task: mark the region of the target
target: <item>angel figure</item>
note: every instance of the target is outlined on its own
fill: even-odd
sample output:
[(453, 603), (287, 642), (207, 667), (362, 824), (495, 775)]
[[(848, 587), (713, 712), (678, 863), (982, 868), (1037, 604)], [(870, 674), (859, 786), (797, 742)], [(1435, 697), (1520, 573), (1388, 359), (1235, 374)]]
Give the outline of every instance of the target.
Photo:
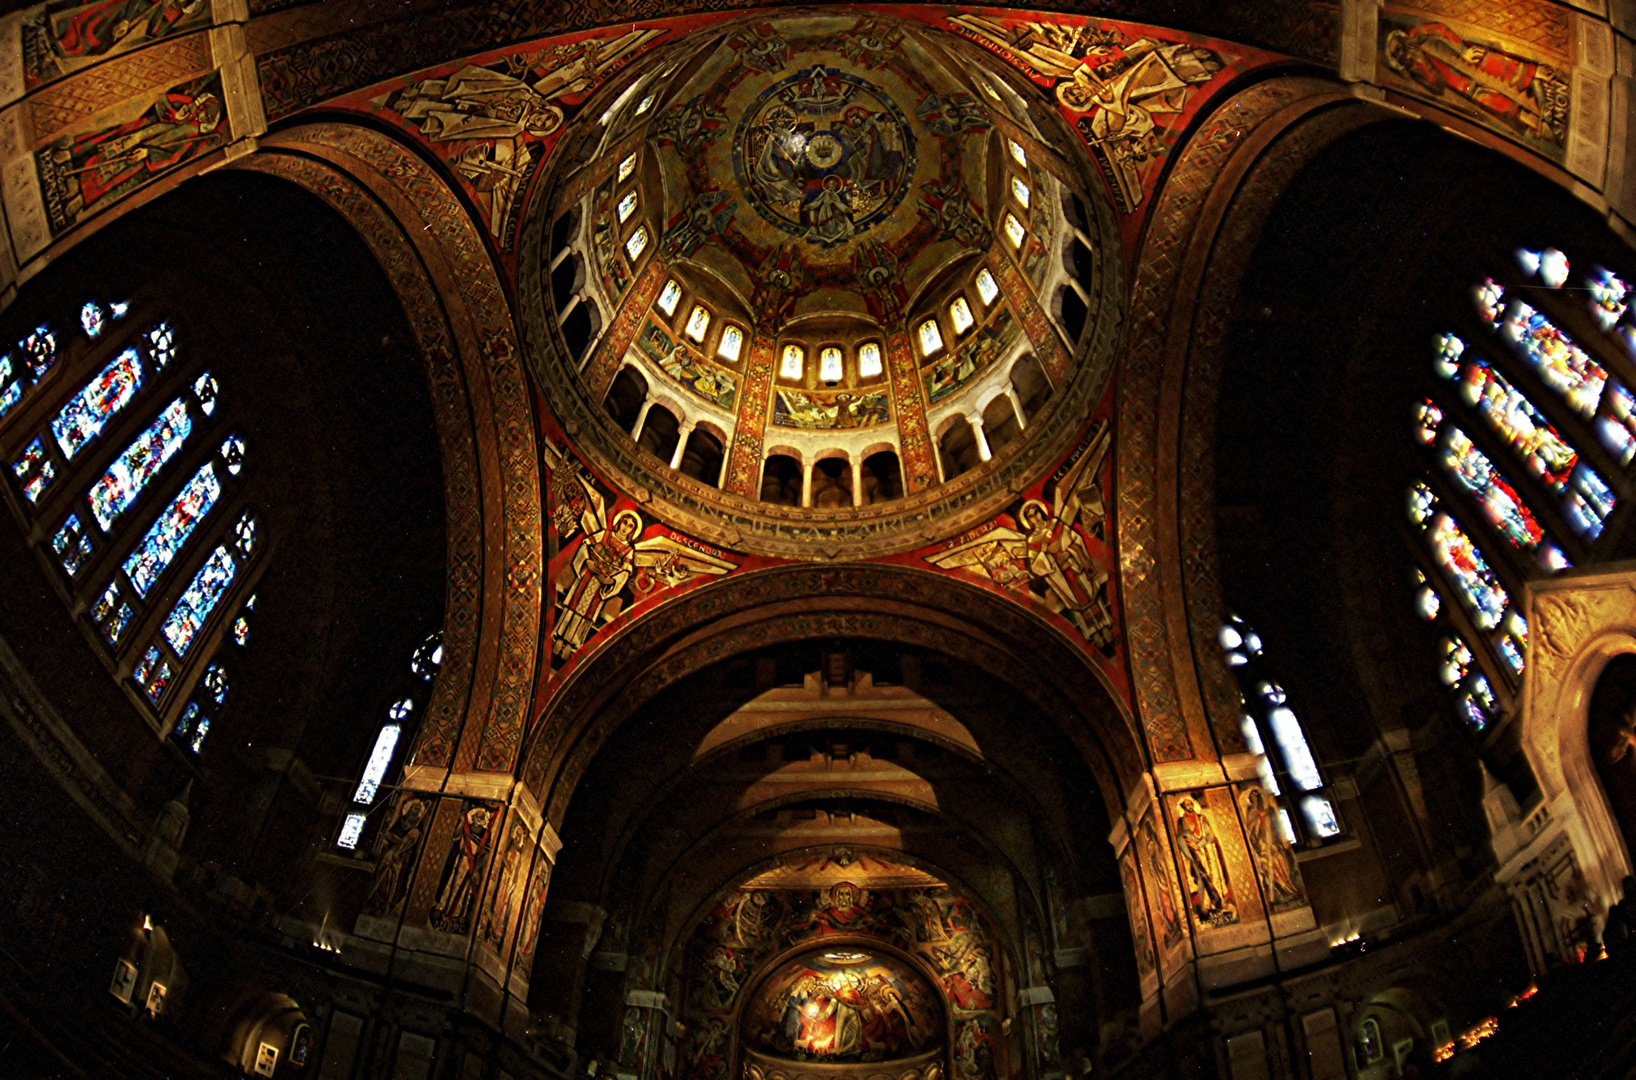
[(615, 617), (622, 607), (621, 596), (638, 567), (645, 568), (653, 579), (673, 588), (699, 575), (724, 575), (737, 565), (709, 556), (664, 535), (638, 541), (643, 526), (640, 515), (634, 510), (621, 510), (609, 521), (605, 497), (582, 472), (573, 476), (584, 496), (579, 522), (583, 535), (571, 559), (568, 571), (557, 584), (558, 606), (552, 637), (554, 654), (565, 658), (579, 649), (600, 626)]
[(979, 569), (1003, 587), (1017, 589), (1024, 581), (1043, 594), (1047, 608), (1067, 618), (1087, 641), (1103, 650), (1112, 649), (1112, 617), (1106, 598), (1107, 572), (1092, 559), (1079, 528), (1095, 532), (1106, 515), (1097, 477), (1110, 444), (1111, 430), (1106, 421), (1101, 421), (1083, 455), (1054, 486), (1051, 506), (1036, 498), (1025, 501), (1017, 515), (1016, 529), (999, 523), (974, 538), (927, 559), (946, 570)]

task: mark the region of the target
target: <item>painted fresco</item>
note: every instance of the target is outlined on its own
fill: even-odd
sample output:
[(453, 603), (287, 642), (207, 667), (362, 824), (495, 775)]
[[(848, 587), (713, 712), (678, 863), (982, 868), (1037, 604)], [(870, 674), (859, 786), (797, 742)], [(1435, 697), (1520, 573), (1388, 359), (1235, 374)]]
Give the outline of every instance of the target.
[(574, 467), (558, 471), (552, 478), (552, 515), (559, 552), (549, 571), (557, 599), (550, 646), (553, 662), (560, 665), (578, 652), (595, 633), (627, 610), (663, 592), (699, 579), (724, 575), (738, 567), (727, 555), (646, 520), (642, 513), (601, 486), (576, 463)]
[(535, 865), (526, 890), (513, 969), (525, 979), (531, 975), (539, 931), (542, 924), (544, 908), (548, 892), (552, 866), (542, 851), (535, 861)]
[[(952, 1014), (957, 1074), (969, 1080), (994, 1080), (1005, 1071), (1005, 1056), (999, 1052), (1000, 1028), (998, 1009), (1002, 996), (992, 930), (967, 899), (943, 885), (918, 888), (873, 889), (843, 881), (822, 888), (766, 890), (746, 887), (727, 894), (712, 909), (690, 939), (687, 956), (687, 1039), (680, 1057), (680, 1073), (691, 1080), (724, 1080), (728, 1069), (733, 1018), (752, 977), (767, 959), (803, 942), (838, 936), (852, 947), (866, 952), (868, 947), (851, 945), (860, 938), (880, 940), (925, 962)], [(816, 1059), (822, 1056), (809, 1050), (805, 1056)]]
[(1142, 818), (1136, 834), (1137, 856), (1143, 878), (1153, 899), (1153, 911), (1156, 921), (1156, 932), (1163, 957), (1180, 944), (1185, 936), (1185, 926), (1178, 906), (1167, 847), (1156, 829), (1151, 808)]
[(924, 368), (922, 373), (927, 400), (933, 404), (956, 391), (1005, 356), (1020, 334), (1019, 325), (1007, 306), (999, 305), (992, 309), (984, 324), (943, 357)]
[(432, 929), (458, 935), (470, 933), (495, 843), (495, 837), (504, 804), (480, 800), (466, 801), (444, 856), (428, 921)]
[(498, 955), (502, 953), (513, 915), (523, 901), (522, 888), (528, 876), (531, 839), (527, 825), (514, 814), (498, 861), (496, 882), (480, 924), (480, 940)]
[(1305, 906), (1308, 901), (1294, 852), (1284, 836), (1278, 819), (1279, 809), (1275, 800), (1257, 782), (1238, 786), (1236, 798), (1251, 858), (1266, 906), (1270, 914), (1278, 914)]
[(1571, 100), (1571, 57), (1545, 54), (1535, 46), (1483, 29), (1410, 11), (1382, 10), (1378, 25), (1378, 77), (1382, 85), (1425, 99), (1497, 131), (1558, 162), (1566, 157)]
[(1250, 51), (1180, 32), (1095, 19), (997, 13), (949, 15), (948, 26), (1017, 66), (1052, 92), (1068, 124), (1081, 135), (1101, 169), (1120, 211), (1133, 214), (1150, 195), (1165, 158), (1205, 96), (1204, 88), (1230, 78), (1246, 67)]
[(374, 848), (376, 867), (372, 886), (363, 906), (364, 914), (375, 917), (391, 917), (400, 913), (408, 896), (419, 854), (436, 808), (436, 797), (405, 791), (398, 795), (387, 824), (377, 836)]
[(1120, 859), (1121, 879), (1127, 912), (1130, 920), (1139, 981), (1145, 981), (1156, 969), (1156, 959), (1139, 878), (1135, 866), (1135, 852), (1133, 847), (1128, 847)]
[(681, 336), (672, 334), (669, 330), (650, 319), (644, 326), (636, 342), (642, 353), (674, 380), (696, 396), (725, 410), (732, 410), (737, 397), (737, 375), (705, 360), (702, 354)]
[(446, 64), (382, 83), (368, 91), (339, 100), (338, 106), (367, 112), (415, 136), (455, 173), (501, 251), (510, 252), (523, 196), (538, 167), (555, 145), (565, 124), (576, 116), (587, 99), (613, 74), (625, 68), (668, 34), (666, 29), (650, 25), (641, 29), (628, 25), (480, 54), (460, 63)]
[(160, 176), (231, 141), (219, 71), (173, 87), (133, 117), (78, 135), (58, 138), (35, 152), (35, 167), (46, 213), (53, 235), (58, 235)]
[(780, 427), (831, 430), (847, 430), (888, 423), (891, 419), (888, 391), (884, 388), (857, 392), (847, 391), (830, 392), (779, 388), (776, 392), (773, 414), (773, 424)]
[(106, 59), (173, 35), (208, 28), (213, 20), (211, 0), (96, 0), (86, 3), (58, 0), (29, 9), (18, 16), (23, 85), (26, 92)]
[(941, 1041), (942, 1007), (922, 976), (902, 960), (850, 946), (810, 953), (785, 963), (764, 979), (746, 1007), (744, 1031), (750, 1046), (764, 1053), (793, 1060), (826, 1063), (873, 1062), (909, 1056), (934, 1047)]
[(1107, 659), (1117, 650), (1110, 596), (1111, 551), (1106, 542), (1106, 511), (1101, 476), (1111, 442), (1111, 423), (1101, 418), (1075, 452), (1050, 477), (1039, 492), (1024, 498), (993, 522), (948, 541), (924, 556), (924, 561), (944, 570), (984, 576), (1007, 592), (1027, 596), (1067, 622), (1084, 642)]

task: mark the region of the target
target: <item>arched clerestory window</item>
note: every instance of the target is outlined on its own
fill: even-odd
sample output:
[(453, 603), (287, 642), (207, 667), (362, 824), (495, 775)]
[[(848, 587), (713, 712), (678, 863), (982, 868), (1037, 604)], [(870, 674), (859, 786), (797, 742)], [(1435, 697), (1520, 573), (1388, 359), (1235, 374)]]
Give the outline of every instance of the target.
[(399, 764), (413, 732), (413, 725), (423, 713), (430, 698), (432, 686), (444, 658), (441, 631), (428, 636), (414, 651), (407, 666), (407, 673), (386, 707), (379, 727), (341, 820), (335, 842), (336, 846), (347, 851), (358, 851), (364, 838), (370, 814)]
[(1407, 491), (1407, 513), (1418, 569), (1413, 583), (1415, 612), (1440, 630), (1434, 662), (1464, 722), (1476, 733), (1491, 726), (1522, 685), (1529, 631), (1520, 601), (1527, 577), (1610, 558), (1633, 484), (1627, 470), (1636, 454), (1636, 401), (1624, 376), (1636, 358), (1636, 327), (1629, 311), (1629, 287), (1619, 275), (1599, 265), (1576, 269), (1562, 250), (1520, 248), (1472, 286), (1468, 302), (1450, 309), (1445, 330), (1435, 335), (1423, 360), (1425, 393), (1411, 411), (1424, 469)]
[(268, 544), (245, 482), (256, 469), (255, 449), (238, 427), (233, 386), (218, 380), (206, 358), (190, 349), (185, 320), (167, 309), (160, 292), (116, 302), (92, 299), (28, 330), (0, 360), (0, 450), (8, 464), (8, 500), (109, 671), (153, 725), (196, 754), (229, 703), (236, 655), (247, 647), (254, 588)]

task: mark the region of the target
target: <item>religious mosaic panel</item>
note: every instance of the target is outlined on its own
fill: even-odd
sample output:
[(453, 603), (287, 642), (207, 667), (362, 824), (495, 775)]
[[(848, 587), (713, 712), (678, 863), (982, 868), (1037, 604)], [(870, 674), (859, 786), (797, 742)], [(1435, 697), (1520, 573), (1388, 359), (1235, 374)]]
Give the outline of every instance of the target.
[(22, 90), (30, 91), (89, 66), (171, 36), (204, 29), (212, 24), (211, 0), (53, 0), (7, 17), (4, 21), (17, 24), (17, 38), (4, 35), (4, 40), (18, 42), (20, 53), (0, 57), (0, 68), (20, 64)]
[(1558, 162), (1566, 157), (1570, 121), (1572, 58), (1536, 43), (1422, 12), (1388, 7), (1381, 12), (1377, 32), (1377, 74), (1383, 86), (1417, 96), (1493, 129)]
[[(740, 888), (723, 897), (694, 932), (686, 949), (686, 1034), (679, 1072), (692, 1080), (720, 1080), (728, 1074), (733, 1024), (747, 991), (754, 1045), (772, 1055), (807, 1061), (868, 1061), (937, 1044), (929, 1021), (946, 1007), (952, 1020), (954, 1069), (963, 1080), (997, 1080), (1011, 1072), (1002, 1042), (999, 1008), (1004, 997), (993, 929), (967, 898), (945, 885), (873, 889), (844, 880), (821, 888), (793, 889)], [(867, 940), (880, 941), (917, 958), (933, 976), (933, 986), (921, 992), (909, 983), (920, 974), (868, 950)], [(815, 942), (814, 952), (761, 977), (765, 961), (802, 942)], [(790, 1025), (790, 1001), (799, 999), (812, 1014)], [(856, 1022), (856, 1032), (841, 1032), (836, 1019)], [(865, 1042), (865, 1027), (873, 1032), (874, 1047)], [(817, 945), (829, 937), (838, 942), (827, 949)]]
[(699, 398), (724, 410), (733, 410), (736, 401), (739, 376), (734, 372), (709, 361), (681, 335), (676, 335), (664, 326), (651, 319), (644, 324), (637, 338), (637, 346), (645, 356), (679, 384)]

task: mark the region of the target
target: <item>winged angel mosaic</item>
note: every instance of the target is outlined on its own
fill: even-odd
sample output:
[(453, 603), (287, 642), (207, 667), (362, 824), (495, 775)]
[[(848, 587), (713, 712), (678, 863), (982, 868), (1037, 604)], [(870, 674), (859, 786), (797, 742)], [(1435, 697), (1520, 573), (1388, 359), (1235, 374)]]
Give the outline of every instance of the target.
[(1101, 165), (1122, 211), (1130, 214), (1143, 200), (1143, 171), (1165, 152), (1164, 135), (1186, 107), (1195, 88), (1209, 82), (1227, 65), (1221, 55), (1204, 46), (1185, 42), (1166, 42), (1145, 36), (1128, 39), (1118, 27), (1034, 22), (1009, 24), (993, 17), (964, 14), (949, 18), (956, 29), (1003, 54), (1016, 57), (1042, 77), (1054, 81), (1057, 100), (1064, 109), (1078, 114), (1077, 127)]
[(644, 523), (636, 509), (622, 509), (610, 515), (605, 496), (583, 472), (575, 470), (558, 485), (556, 518), (560, 537), (577, 530), (582, 534), (556, 582), (557, 606), (551, 651), (561, 661), (576, 653), (598, 629), (622, 612), (633, 598), (643, 599), (665, 588), (674, 588), (704, 576), (723, 576), (737, 565), (662, 533), (643, 539)]
[(1004, 514), (976, 535), (926, 559), (940, 568), (983, 574), (1006, 589), (1040, 596), (1049, 610), (1066, 618), (1090, 644), (1108, 654), (1114, 649), (1112, 616), (1107, 597), (1108, 572), (1091, 557), (1081, 530), (1098, 531), (1106, 514), (1098, 477), (1111, 441), (1111, 428), (1105, 419), (1092, 432), (1079, 458), (1067, 467), (1051, 488), (1050, 504), (1038, 498), (1025, 499), (1013, 518)]

